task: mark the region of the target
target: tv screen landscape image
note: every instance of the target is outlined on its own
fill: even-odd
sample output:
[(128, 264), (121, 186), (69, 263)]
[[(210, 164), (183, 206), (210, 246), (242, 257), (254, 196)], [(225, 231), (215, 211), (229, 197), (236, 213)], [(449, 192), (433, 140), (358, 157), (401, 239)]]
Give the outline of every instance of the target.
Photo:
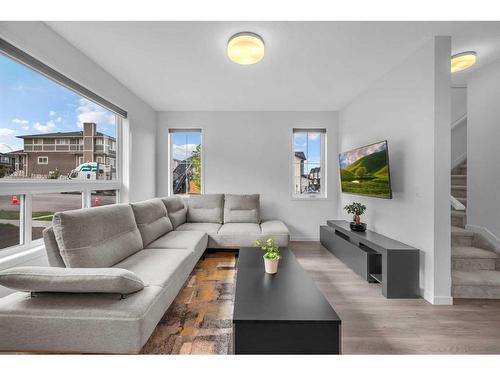
[(390, 175), (388, 158), (387, 141), (383, 141), (378, 143), (372, 144), (339, 154), (340, 174), (342, 192), (346, 193), (376, 197), (390, 199), (392, 198), (392, 194), (390, 182)]

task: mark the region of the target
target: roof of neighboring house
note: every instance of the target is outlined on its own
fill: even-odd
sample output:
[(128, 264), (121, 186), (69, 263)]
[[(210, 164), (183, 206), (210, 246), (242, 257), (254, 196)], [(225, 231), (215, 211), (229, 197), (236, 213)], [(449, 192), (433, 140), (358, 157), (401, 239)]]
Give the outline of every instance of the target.
[[(83, 137), (83, 131), (76, 131), (74, 132), (67, 132), (47, 133), (39, 134), (25, 135), (17, 136), (17, 138), (49, 138), (70, 137)], [(114, 140), (114, 137), (110, 136), (107, 135), (100, 132), (96, 132), (95, 136), (106, 136)]]
[(304, 152), (295, 152), (295, 156), (303, 160), (306, 160), (306, 156), (305, 156)]
[(7, 155), (11, 155), (24, 154), (25, 152), (25, 151), (21, 149), (21, 150), (12, 151), (8, 153), (7, 154)]

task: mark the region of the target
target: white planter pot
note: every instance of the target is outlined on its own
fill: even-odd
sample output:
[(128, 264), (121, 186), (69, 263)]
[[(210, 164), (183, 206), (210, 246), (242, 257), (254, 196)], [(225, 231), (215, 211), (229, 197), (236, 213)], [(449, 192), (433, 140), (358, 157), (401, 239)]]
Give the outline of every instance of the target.
[(265, 272), (269, 274), (273, 274), (277, 273), (279, 259), (273, 260), (264, 258), (265, 268)]

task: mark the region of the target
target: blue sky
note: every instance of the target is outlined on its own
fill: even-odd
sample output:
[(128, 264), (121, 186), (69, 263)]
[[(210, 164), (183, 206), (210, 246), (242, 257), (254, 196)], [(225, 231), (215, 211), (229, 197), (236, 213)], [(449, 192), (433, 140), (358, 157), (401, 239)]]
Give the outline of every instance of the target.
[(312, 168), (320, 167), (321, 155), (321, 133), (302, 133), (294, 133), (294, 151), (297, 152), (303, 151), (306, 157), (305, 165), (306, 164), (305, 170), (308, 171)]
[(0, 152), (7, 152), (22, 149), (23, 145), (22, 140), (15, 137), (19, 135), (74, 131), (79, 131), (83, 122), (96, 122), (98, 131), (116, 137), (115, 115), (111, 112), (64, 87), (20, 64), (0, 54)]
[(173, 155), (173, 159), (184, 160), (191, 156), (197, 145), (201, 143), (201, 132), (178, 132), (172, 133)]

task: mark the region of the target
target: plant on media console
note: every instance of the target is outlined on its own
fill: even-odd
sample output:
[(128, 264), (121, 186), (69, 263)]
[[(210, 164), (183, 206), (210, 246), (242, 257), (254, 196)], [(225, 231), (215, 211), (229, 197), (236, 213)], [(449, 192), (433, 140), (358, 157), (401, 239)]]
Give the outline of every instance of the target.
[(353, 204), (347, 205), (343, 208), (348, 212), (346, 213), (352, 214), (354, 215), (353, 220), (355, 224), (360, 225), (361, 223), (361, 215), (363, 215), (366, 210), (366, 206), (360, 203), (355, 202), (351, 203)]

